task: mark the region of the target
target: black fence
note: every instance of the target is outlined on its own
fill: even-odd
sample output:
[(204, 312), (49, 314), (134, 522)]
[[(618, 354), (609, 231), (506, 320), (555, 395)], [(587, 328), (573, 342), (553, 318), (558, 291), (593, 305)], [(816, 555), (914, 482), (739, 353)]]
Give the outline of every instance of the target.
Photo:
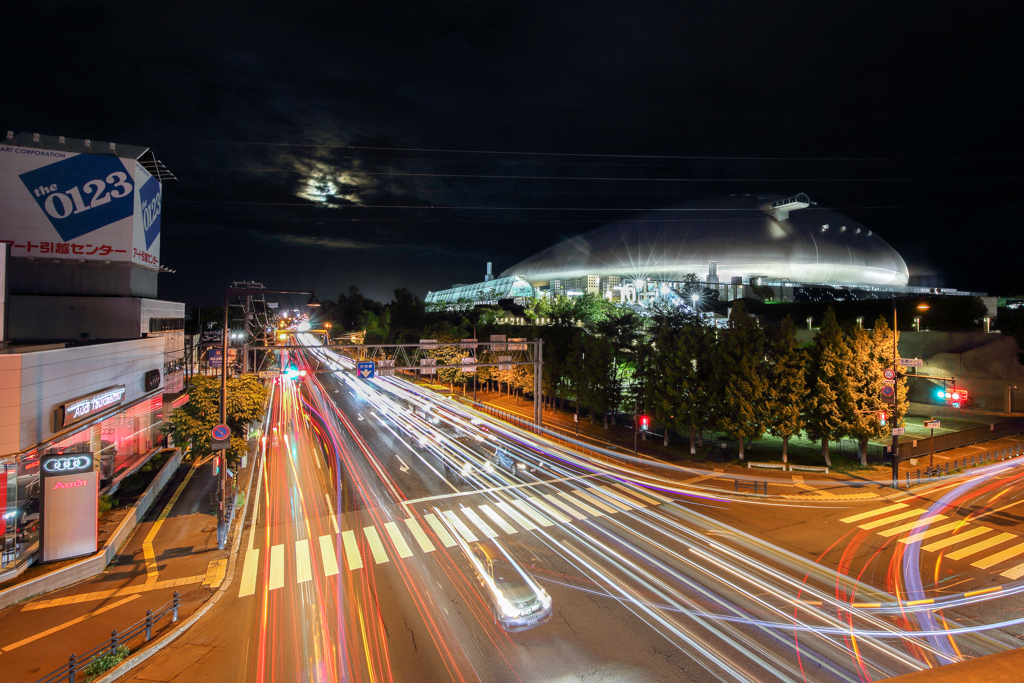
[[(938, 453), (942, 451), (1013, 435), (1024, 432), (1024, 418), (1014, 418), (1001, 423), (942, 435), (934, 437), (934, 452)], [(899, 447), (899, 456), (901, 461), (910, 458), (917, 458), (932, 452), (931, 438), (927, 437), (912, 440), (902, 437)]]
[(175, 592), (171, 601), (155, 611), (148, 610), (144, 619), (121, 631), (113, 630), (111, 636), (93, 649), (81, 655), (71, 654), (67, 663), (34, 683), (74, 683), (88, 679), (93, 679), (120, 663), (130, 652), (132, 643), (137, 643), (140, 637), (144, 637), (143, 643), (151, 640), (154, 628), (165, 616), (170, 616), (170, 623), (177, 623), (181, 597), (179, 593)]

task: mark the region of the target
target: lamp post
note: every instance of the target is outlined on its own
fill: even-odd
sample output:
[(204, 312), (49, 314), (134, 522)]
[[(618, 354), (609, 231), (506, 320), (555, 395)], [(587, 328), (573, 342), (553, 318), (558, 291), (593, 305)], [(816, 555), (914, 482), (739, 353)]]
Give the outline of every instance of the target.
[[(898, 369), (897, 337), (898, 333), (896, 299), (918, 298), (916, 297), (896, 297), (892, 294), (893, 320), (893, 363), (892, 367), (895, 378), (893, 397), (893, 427), (898, 426), (896, 418), (898, 417), (898, 383), (900, 376)], [(899, 463), (898, 452), (899, 434), (893, 434), (891, 447), (892, 453), (892, 464), (893, 488), (899, 488)], [(921, 302), (916, 308), (923, 311), (930, 308), (928, 304)]]
[[(241, 288), (227, 288), (225, 293), (222, 341), (220, 408), (220, 424), (227, 424), (227, 413), (226, 409), (227, 389), (226, 382), (227, 378), (229, 311), (229, 301), (231, 297), (253, 293), (298, 294), (309, 294), (311, 297), (306, 305), (310, 307), (319, 307), (320, 303), (313, 292), (284, 290), (276, 290)], [(222, 551), (225, 547), (228, 533), (226, 511), (227, 489), (227, 461), (225, 456), (225, 461), (219, 472), (217, 524), (218, 548)]]

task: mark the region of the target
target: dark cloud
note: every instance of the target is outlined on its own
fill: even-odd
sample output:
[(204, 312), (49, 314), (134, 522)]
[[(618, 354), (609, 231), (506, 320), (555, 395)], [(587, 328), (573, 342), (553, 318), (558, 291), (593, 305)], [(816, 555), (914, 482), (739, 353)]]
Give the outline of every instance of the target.
[(1024, 290), (1004, 246), (1017, 240), (1012, 215), (1022, 196), (1022, 60), (1017, 46), (1021, 9), (1011, 3), (976, 3), (970, 7), (919, 3), (596, 2), (175, 3), (161, 6), (49, 1), (7, 9), (17, 22), (0, 45), (5, 71), (0, 117), (7, 128), (151, 146), (180, 179), (165, 188), (163, 260), (179, 274), (161, 278), (162, 297), (216, 301), (218, 289), (233, 279), (258, 279), (273, 287), (316, 287), (321, 296), (334, 296), (353, 282), (378, 299), (405, 285), (419, 293), (480, 279), (487, 259), (499, 271), (562, 237), (572, 236), (638, 209), (661, 208), (701, 196), (742, 192), (808, 193), (821, 204), (838, 208), (882, 235), (924, 274), (949, 286), (1004, 293)]

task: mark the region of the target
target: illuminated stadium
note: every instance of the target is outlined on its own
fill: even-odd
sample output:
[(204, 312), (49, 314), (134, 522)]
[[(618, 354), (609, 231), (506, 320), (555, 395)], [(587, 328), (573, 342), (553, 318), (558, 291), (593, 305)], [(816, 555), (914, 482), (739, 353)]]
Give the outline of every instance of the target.
[[(929, 293), (926, 288), (908, 287), (909, 271), (902, 257), (880, 236), (846, 215), (814, 204), (804, 193), (788, 197), (773, 195), (740, 195), (700, 200), (663, 210), (656, 210), (618, 221), (563, 241), (507, 269), (494, 281), (490, 275), (482, 284), (429, 293), (426, 301), (441, 303), (467, 298), (477, 300), (590, 293), (605, 298), (637, 303), (682, 292), (693, 277), (723, 300), (770, 294), (775, 301), (889, 297), (892, 291)], [(495, 283), (520, 283), (519, 294), (503, 296), (492, 288)], [(488, 297), (468, 293), (486, 290)]]
[(709, 262), (716, 262), (719, 281), (727, 283), (738, 277), (748, 284), (752, 277), (766, 283), (782, 280), (799, 283), (881, 286), (902, 286), (908, 284), (909, 274), (902, 257), (879, 236), (852, 219), (837, 212), (815, 206), (804, 194), (789, 198), (746, 195), (696, 201), (665, 211), (651, 212), (611, 224), (554, 245), (506, 270), (501, 276), (516, 275), (536, 285), (584, 276), (617, 277), (623, 281), (650, 280), (675, 282), (692, 273), (704, 280), (709, 273)]

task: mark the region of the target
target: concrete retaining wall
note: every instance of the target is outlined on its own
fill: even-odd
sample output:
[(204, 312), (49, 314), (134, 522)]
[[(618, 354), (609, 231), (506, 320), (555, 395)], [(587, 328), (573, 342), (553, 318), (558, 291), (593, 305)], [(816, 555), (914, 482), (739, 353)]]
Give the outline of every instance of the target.
[(183, 455), (182, 449), (175, 449), (175, 453), (167, 461), (136, 504), (128, 513), (100, 550), (94, 555), (56, 571), (19, 584), (0, 592), (0, 609), (44, 593), (67, 587), (101, 573), (114, 558), (118, 551), (130, 537), (135, 528), (143, 519), (181, 463)]

